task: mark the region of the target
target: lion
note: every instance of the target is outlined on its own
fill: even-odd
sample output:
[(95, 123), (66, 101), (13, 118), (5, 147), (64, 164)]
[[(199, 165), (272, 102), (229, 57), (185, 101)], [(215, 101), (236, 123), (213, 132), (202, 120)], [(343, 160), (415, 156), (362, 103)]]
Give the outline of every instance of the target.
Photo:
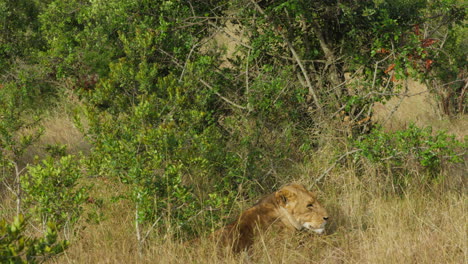
[(223, 246), (231, 248), (234, 253), (238, 253), (244, 251), (248, 251), (253, 244), (255, 236), (260, 232), (265, 231), (274, 226), (284, 230), (298, 231), (307, 230), (320, 234), (324, 233), (326, 224), (329, 218), (327, 211), (321, 205), (317, 200), (316, 194), (307, 190), (303, 185), (293, 183), (288, 185), (273, 193), (266, 196), (250, 208), (243, 212), (235, 221), (216, 231), (212, 234)]

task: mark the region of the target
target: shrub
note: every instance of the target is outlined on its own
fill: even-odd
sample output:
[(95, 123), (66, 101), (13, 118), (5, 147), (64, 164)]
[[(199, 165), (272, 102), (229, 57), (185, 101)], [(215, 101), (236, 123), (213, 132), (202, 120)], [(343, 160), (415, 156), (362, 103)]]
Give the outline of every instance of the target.
[(74, 224), (80, 217), (82, 210), (82, 205), (85, 201), (87, 197), (87, 192), (86, 188), (79, 185), (79, 181), (81, 177), (81, 172), (75, 156), (69, 155), (56, 160), (50, 157), (43, 160), (41, 164), (28, 167), (28, 175), (22, 178), (22, 184), (25, 206), (30, 207), (31, 213), (37, 217), (40, 222), (44, 224), (50, 221), (56, 222), (58, 227), (60, 228), (68, 224)]
[(16, 217), (15, 217), (12, 223), (7, 223), (3, 218), (0, 222), (0, 263), (33, 263), (42, 263), (51, 258), (63, 252), (67, 249), (69, 242), (65, 240), (60, 242), (57, 238), (57, 231), (55, 225), (49, 222), (43, 237), (31, 237), (25, 236), (26, 221), (22, 214)]
[(443, 131), (433, 132), (431, 127), (420, 128), (411, 123), (408, 129), (392, 132), (384, 132), (381, 127), (377, 127), (369, 134), (359, 139), (354, 141), (354, 145), (361, 150), (354, 154), (356, 158), (364, 158), (375, 164), (389, 167), (394, 171), (406, 175), (405, 177), (411, 177), (408, 173), (407, 167), (403, 166), (406, 161), (413, 160), (434, 178), (437, 178), (444, 163), (447, 162), (451, 163), (462, 162), (462, 158), (458, 151), (467, 145), (458, 141), (452, 136)]

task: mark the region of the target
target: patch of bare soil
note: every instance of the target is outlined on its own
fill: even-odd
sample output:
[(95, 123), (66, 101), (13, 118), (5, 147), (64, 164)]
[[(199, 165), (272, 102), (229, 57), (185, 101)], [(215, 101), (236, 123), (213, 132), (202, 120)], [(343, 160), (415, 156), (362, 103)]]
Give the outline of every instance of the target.
[[(455, 135), (458, 140), (463, 140), (468, 134), (468, 115), (463, 115), (455, 118), (451, 118), (441, 112), (441, 107), (435, 95), (431, 93), (426, 85), (410, 78), (402, 83), (402, 89), (399, 94), (395, 96), (384, 104), (379, 102), (374, 104), (373, 111), (372, 121), (383, 126), (386, 131), (393, 131), (407, 128), (412, 123), (420, 127), (424, 127), (431, 126), (434, 131), (444, 130), (451, 134)], [(232, 66), (230, 60), (239, 55), (238, 46), (247, 45), (243, 30), (239, 25), (228, 22), (224, 26), (217, 29), (210, 38), (205, 39), (202, 49), (207, 50), (211, 49), (220, 50), (225, 50), (224, 55), (220, 58), (222, 62), (221, 67), (228, 68)]]
[(27, 149), (20, 162), (20, 163), (24, 165), (34, 162), (34, 156), (43, 157), (47, 155), (46, 147), (50, 145), (65, 145), (67, 154), (76, 154), (80, 152), (86, 153), (91, 147), (82, 134), (69, 117), (57, 113), (41, 121), (41, 125), (44, 129), (44, 134), (40, 137), (38, 142), (35, 143)]
[(442, 113), (440, 106), (433, 94), (430, 93), (426, 85), (414, 80), (409, 79), (403, 84), (403, 88), (400, 94), (391, 99), (384, 104), (380, 103), (375, 103), (373, 107), (374, 114), (373, 119), (374, 122), (380, 124), (387, 130), (392, 131), (406, 128), (409, 124), (413, 123), (421, 127), (431, 126), (435, 131), (440, 130), (445, 130), (450, 134), (455, 135), (459, 140), (463, 140), (468, 134), (468, 115), (459, 116), (457, 119), (451, 119)]
[(223, 50), (226, 52), (219, 58), (222, 62), (220, 66), (222, 68), (231, 68), (232, 64), (230, 60), (235, 58), (237, 56), (241, 55), (239, 51), (239, 47), (247, 45), (247, 41), (245, 37), (243, 37), (244, 33), (243, 29), (237, 24), (227, 21), (225, 25), (216, 29), (211, 36), (204, 39), (203, 41), (201, 50), (205, 52), (209, 50)]

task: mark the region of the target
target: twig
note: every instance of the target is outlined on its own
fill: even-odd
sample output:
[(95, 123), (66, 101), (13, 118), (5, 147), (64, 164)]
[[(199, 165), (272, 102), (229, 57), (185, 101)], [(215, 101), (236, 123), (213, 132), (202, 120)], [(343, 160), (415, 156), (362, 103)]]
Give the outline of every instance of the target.
[(141, 258), (142, 256), (142, 245), (143, 241), (142, 241), (140, 228), (139, 223), (139, 202), (141, 195), (139, 192), (137, 197), (138, 201), (136, 202), (135, 213), (135, 225), (137, 241), (138, 245), (137, 244), (138, 249), (138, 253)]
[(337, 164), (339, 162), (344, 158), (352, 154), (363, 150), (361, 149), (356, 149), (351, 151), (350, 151), (342, 155), (326, 170), (315, 180), (315, 183), (317, 183), (323, 179)]
[(373, 77), (372, 86), (372, 91), (375, 87), (375, 84), (377, 75), (378, 65), (382, 62), (383, 62), (393, 55), (393, 52), (381, 60), (376, 62), (375, 65), (374, 73)]
[[(234, 102), (223, 96), (218, 92), (209, 84), (207, 82), (200, 78), (198, 78), (199, 83), (200, 82), (213, 92), (216, 95), (226, 102), (240, 109), (247, 110), (247, 107), (242, 106)], [(170, 57), (173, 63), (177, 66), (183, 69), (184, 67), (171, 55), (167, 52), (161, 49), (157, 49), (161, 52)]]
[(14, 165), (16, 177), (15, 176), (16, 186), (17, 188), (15, 193), (17, 198), (16, 202), (17, 210), (17, 216), (20, 214), (21, 210), (22, 195), (21, 176), (22, 172), (27, 168), (25, 167), (20, 170), (18, 165), (17, 162), (13, 161), (12, 162)]
[(245, 93), (247, 101), (247, 108), (250, 113), (252, 110), (251, 104), (249, 98), (250, 94), (249, 77), (249, 61), (250, 59), (251, 49), (249, 49), (248, 52), (246, 59), (245, 77), (245, 86), (246, 84)]
[(150, 233), (154, 228), (160, 220), (163, 217), (159, 217), (147, 231), (144, 237), (143, 236), (143, 241), (145, 241), (149, 235)]
[(398, 103), (392, 110), (388, 116), (384, 121), (383, 123), (382, 121), (382, 125), (384, 125), (390, 120), (393, 115), (398, 109), (405, 98), (405, 96), (402, 96)]
[(458, 104), (458, 113), (460, 114), (464, 114), (464, 100), (466, 91), (468, 87), (468, 77), (465, 81), (465, 84), (463, 89), (459, 97)]
[(197, 48), (198, 44), (194, 44), (196, 45), (193, 45), (188, 55), (184, 65), (182, 69), (182, 71), (179, 78), (179, 82), (181, 82), (183, 77), (185, 73), (186, 67), (195, 48), (196, 46)]
[[(307, 72), (302, 62), (294, 48), (292, 44), (287, 38), (283, 31), (282, 30), (278, 30), (283, 39), (286, 43), (298, 65), (301, 70), (302, 73), (306, 82), (309, 92), (310, 95), (312, 95), (315, 104), (317, 108), (321, 111), (322, 108), (320, 104), (317, 96), (315, 92)], [(266, 17), (268, 17), (265, 13), (263, 9), (253, 0), (251, 0), (251, 1), (255, 7), (260, 13)]]
[(228, 103), (240, 109), (247, 110), (247, 107), (242, 106), (234, 102), (223, 96), (218, 92), (209, 84), (202, 79), (198, 79), (201, 83), (205, 85), (208, 89), (212, 90), (214, 94), (215, 94), (223, 100)]

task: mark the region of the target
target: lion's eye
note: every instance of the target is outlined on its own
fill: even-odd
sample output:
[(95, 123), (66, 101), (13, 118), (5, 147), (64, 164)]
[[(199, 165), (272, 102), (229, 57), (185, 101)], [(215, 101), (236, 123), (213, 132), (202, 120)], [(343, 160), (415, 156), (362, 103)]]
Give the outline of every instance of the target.
[(309, 208), (313, 208), (313, 204), (309, 204), (308, 203), (307, 208), (311, 209)]

